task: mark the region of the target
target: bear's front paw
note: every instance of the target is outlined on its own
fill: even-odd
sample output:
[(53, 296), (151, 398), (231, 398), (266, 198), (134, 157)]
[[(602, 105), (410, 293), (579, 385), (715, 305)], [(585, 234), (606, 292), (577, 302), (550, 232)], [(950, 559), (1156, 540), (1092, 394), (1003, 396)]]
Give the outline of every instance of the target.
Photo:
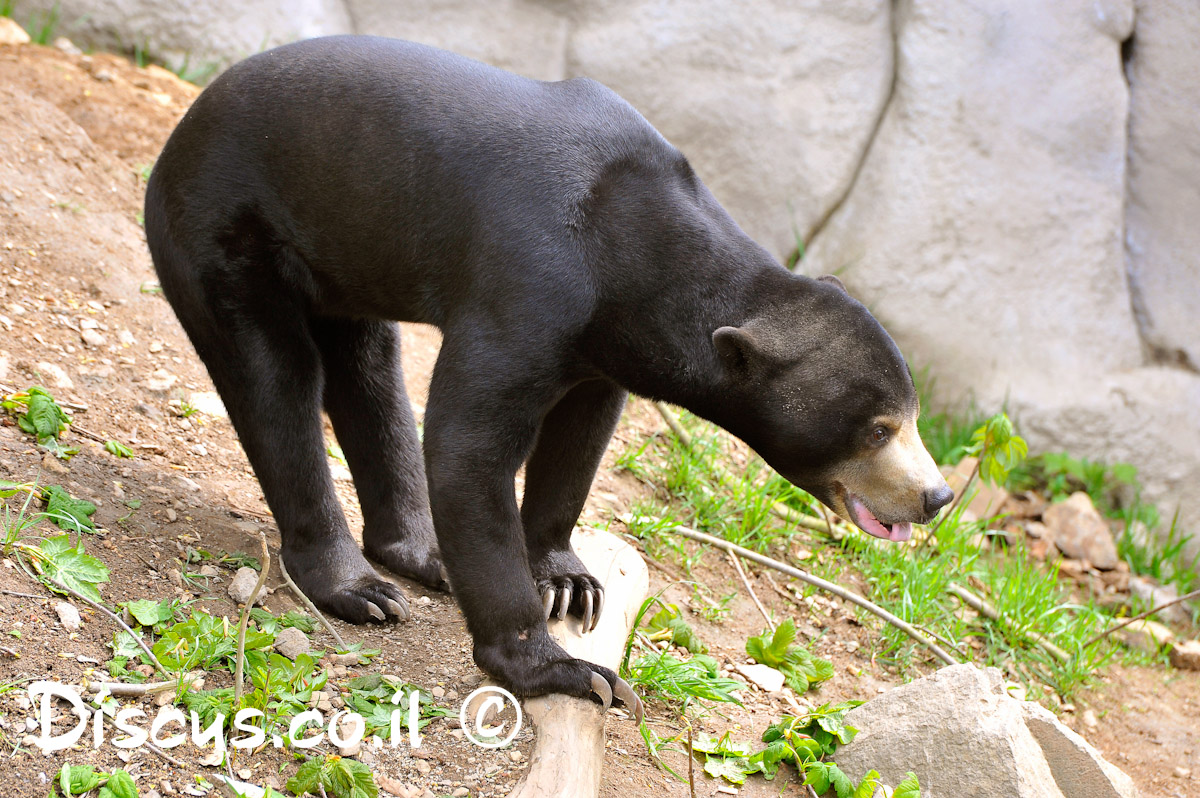
[(537, 592), (542, 599), (545, 619), (555, 616), (560, 620), (565, 620), (568, 614), (581, 618), (581, 632), (593, 631), (599, 621), (604, 603), (604, 592), (602, 584), (588, 572), (581, 560), (571, 550), (548, 552), (531, 564)]
[(624, 707), (641, 724), (644, 712), (641, 700), (629, 685), (610, 669), (571, 656), (549, 637), (544, 629), (539, 632), (525, 632), (509, 643), (476, 644), (473, 657), (479, 667), (518, 696), (527, 697), (556, 693), (595, 700), (606, 710), (611, 706)]

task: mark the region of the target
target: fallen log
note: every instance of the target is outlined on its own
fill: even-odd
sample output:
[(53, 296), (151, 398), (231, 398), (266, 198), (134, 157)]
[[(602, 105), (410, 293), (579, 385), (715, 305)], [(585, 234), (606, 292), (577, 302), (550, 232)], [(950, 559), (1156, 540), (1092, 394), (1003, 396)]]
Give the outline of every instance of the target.
[[(595, 798), (599, 793), (605, 746), (604, 728), (605, 714), (596, 702), (560, 695), (552, 695), (530, 699), (523, 704), (526, 717), (532, 720), (536, 728), (536, 737), (527, 774), (510, 794), (508, 798)], [(593, 631), (581, 635), (581, 621), (571, 616), (565, 621), (550, 620), (549, 632), (571, 655), (617, 670), (628, 633), (650, 586), (648, 572), (639, 552), (612, 534), (594, 530), (578, 530), (573, 536), (571, 544), (590, 572), (603, 584), (606, 599), (603, 613)]]

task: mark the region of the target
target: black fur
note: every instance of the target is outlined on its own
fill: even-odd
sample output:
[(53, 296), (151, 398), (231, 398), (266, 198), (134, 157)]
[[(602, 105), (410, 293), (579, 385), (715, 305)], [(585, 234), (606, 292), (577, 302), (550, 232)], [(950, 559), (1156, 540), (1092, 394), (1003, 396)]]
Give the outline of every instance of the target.
[[(327, 409), (363, 502), (365, 553), (395, 573), (437, 585), (443, 562), (473, 638), (477, 664), (520, 694), (589, 694), (593, 670), (614, 681), (611, 671), (571, 658), (547, 636), (541, 591), (571, 588), (570, 613), (582, 614), (584, 593), (599, 587), (570, 549), (569, 538), (628, 391), (682, 405), (741, 436), (787, 478), (825, 497), (824, 470), (857, 451), (871, 416), (916, 402), (906, 365), (884, 330), (838, 286), (792, 275), (742, 232), (697, 178), (683, 156), (622, 99), (593, 81), (535, 82), (430, 47), (379, 38), (333, 37), (285, 46), (248, 59), (215, 80), (184, 117), (155, 166), (146, 197), (146, 235), (163, 288), (222, 396), (280, 528), (288, 571), (318, 606), (352, 622), (405, 611), (401, 590), (376, 574), (352, 539), (334, 492), (322, 441), (320, 412)], [(445, 336), (430, 388), (422, 457), (400, 372), (396, 320), (437, 325)], [(525, 503), (515, 501), (514, 474), (527, 463)]]

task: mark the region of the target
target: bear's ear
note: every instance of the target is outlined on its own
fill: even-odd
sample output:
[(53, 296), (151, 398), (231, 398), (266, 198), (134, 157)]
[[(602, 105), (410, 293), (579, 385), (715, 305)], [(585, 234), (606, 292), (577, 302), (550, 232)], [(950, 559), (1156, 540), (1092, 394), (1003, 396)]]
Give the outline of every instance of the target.
[(760, 346), (753, 333), (745, 327), (724, 326), (716, 330), (711, 337), (720, 359), (728, 370), (734, 374), (743, 375), (747, 374), (760, 354)]
[(844, 293), (848, 295), (848, 292), (846, 288), (839, 278), (834, 275), (830, 274), (829, 275), (825, 275), (815, 278), (819, 281), (834, 285)]

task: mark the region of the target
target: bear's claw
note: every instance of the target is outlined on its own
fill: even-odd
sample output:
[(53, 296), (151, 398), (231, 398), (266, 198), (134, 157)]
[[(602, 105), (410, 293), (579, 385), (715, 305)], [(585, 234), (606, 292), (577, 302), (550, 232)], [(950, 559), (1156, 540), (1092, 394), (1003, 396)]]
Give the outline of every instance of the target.
[(613, 698), (613, 692), (606, 679), (600, 674), (593, 672), (591, 678), (592, 691), (600, 700), (604, 711), (607, 711), (611, 706)]
[(577, 586), (581, 589), (577, 595), (570, 581), (556, 588), (553, 584), (546, 585), (541, 592), (542, 604), (544, 616), (547, 621), (552, 617), (565, 621), (571, 609), (574, 597), (578, 599), (580, 616), (582, 620), (581, 631), (586, 633), (594, 630), (599, 621), (604, 604), (604, 588), (584, 583)]

